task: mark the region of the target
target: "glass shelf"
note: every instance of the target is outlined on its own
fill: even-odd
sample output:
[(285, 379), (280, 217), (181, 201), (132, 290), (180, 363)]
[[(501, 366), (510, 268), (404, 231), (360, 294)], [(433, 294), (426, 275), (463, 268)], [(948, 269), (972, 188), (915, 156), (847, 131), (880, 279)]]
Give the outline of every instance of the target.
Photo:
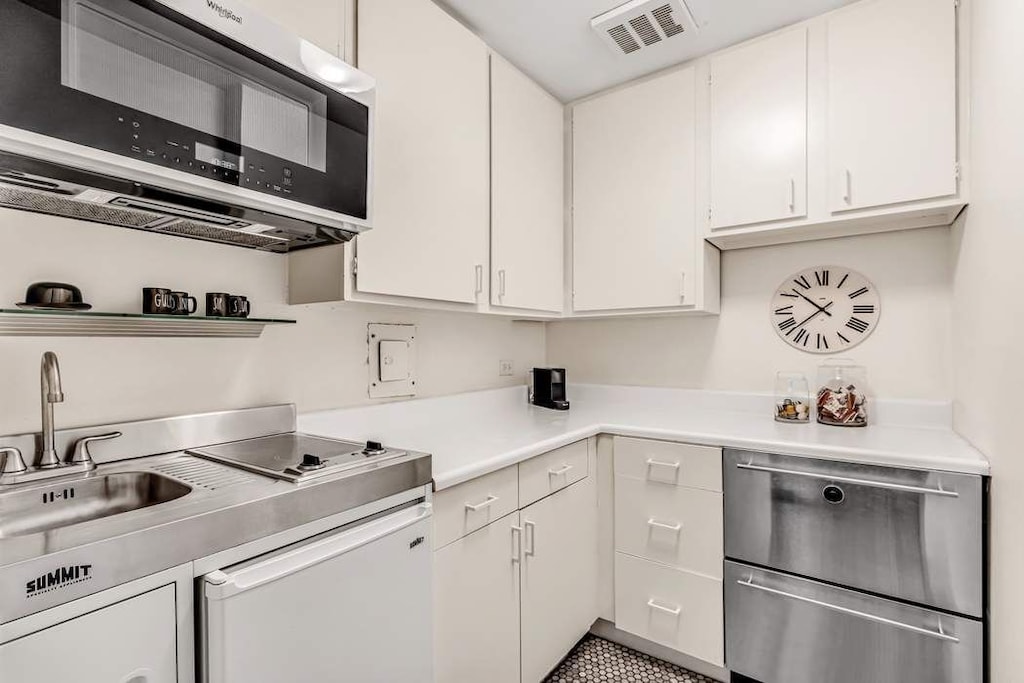
[(259, 337), (266, 325), (294, 324), (296, 320), (197, 316), (103, 312), (91, 312), (33, 309), (0, 309), (0, 336), (83, 336), (106, 337), (198, 337), (253, 338)]

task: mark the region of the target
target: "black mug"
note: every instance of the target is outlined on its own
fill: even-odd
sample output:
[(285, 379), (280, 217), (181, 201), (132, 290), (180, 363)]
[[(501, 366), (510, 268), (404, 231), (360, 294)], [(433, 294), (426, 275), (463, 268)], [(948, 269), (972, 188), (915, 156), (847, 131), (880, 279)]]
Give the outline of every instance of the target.
[(196, 312), (197, 308), (197, 302), (196, 298), (191, 296), (186, 292), (171, 292), (171, 296), (173, 307), (172, 313), (178, 315), (189, 315)]
[(247, 318), (250, 313), (250, 304), (248, 300), (245, 296), (237, 295), (230, 295), (228, 298), (228, 317), (234, 317)]
[(148, 314), (170, 314), (174, 313), (177, 306), (175, 298), (170, 290), (166, 288), (150, 288), (143, 288), (143, 313)]
[(228, 302), (230, 295), (226, 293), (214, 292), (206, 294), (206, 315), (209, 317), (223, 317), (228, 315)]

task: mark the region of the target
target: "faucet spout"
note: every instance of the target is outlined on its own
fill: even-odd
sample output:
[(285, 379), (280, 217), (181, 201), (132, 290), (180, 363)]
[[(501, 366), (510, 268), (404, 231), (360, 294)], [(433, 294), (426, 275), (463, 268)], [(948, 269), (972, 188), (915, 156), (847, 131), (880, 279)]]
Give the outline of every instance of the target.
[(47, 351), (42, 356), (40, 373), (41, 381), (42, 443), (36, 466), (40, 469), (51, 469), (61, 466), (60, 460), (55, 450), (54, 441), (54, 417), (53, 404), (65, 401), (62, 389), (59, 363), (55, 353)]

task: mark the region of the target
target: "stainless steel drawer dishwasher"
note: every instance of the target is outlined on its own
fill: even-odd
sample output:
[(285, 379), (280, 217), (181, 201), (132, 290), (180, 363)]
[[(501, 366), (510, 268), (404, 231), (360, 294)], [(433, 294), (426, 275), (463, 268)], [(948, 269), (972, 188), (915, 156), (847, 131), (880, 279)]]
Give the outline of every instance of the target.
[(725, 542), (726, 664), (732, 671), (763, 683), (981, 683), (984, 678), (984, 479), (980, 476), (866, 465), (727, 449), (724, 456)]

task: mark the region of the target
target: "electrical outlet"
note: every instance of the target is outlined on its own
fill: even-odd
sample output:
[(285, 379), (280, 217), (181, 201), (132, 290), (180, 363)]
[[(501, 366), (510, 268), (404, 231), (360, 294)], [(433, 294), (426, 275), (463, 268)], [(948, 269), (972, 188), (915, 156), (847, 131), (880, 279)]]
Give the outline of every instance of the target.
[(509, 360), (499, 360), (499, 376), (512, 376), (514, 373), (513, 361)]

